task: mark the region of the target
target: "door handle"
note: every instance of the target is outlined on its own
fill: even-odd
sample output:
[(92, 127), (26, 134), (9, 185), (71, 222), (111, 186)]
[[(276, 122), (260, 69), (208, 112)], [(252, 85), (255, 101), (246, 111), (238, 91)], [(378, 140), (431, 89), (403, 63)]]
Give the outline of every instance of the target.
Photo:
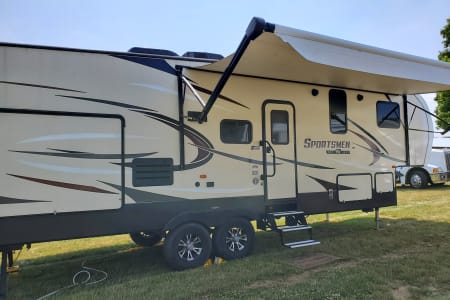
[(267, 146), (266, 151), (266, 153), (272, 153), (272, 155), (273, 171), (271, 175), (266, 175), (266, 177), (274, 177), (276, 173), (276, 156), (275, 151), (271, 144), (267, 141), (264, 141)]

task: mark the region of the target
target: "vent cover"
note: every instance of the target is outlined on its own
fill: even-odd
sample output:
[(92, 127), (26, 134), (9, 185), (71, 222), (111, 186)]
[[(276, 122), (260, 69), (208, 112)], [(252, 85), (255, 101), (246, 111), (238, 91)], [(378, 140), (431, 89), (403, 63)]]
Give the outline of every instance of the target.
[(173, 158), (137, 158), (132, 161), (133, 176), (133, 186), (139, 187), (142, 186), (158, 186), (173, 185)]

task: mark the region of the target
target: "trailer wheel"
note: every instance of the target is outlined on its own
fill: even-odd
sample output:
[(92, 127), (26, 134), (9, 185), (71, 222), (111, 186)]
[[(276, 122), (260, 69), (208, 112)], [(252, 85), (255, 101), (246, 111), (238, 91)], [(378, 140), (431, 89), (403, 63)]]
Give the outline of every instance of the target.
[(428, 183), (428, 179), (426, 174), (422, 171), (418, 170), (415, 170), (411, 172), (410, 177), (410, 186), (413, 188), (419, 189), (424, 188), (426, 187)]
[(180, 226), (170, 232), (165, 240), (163, 253), (167, 262), (173, 269), (181, 270), (198, 267), (204, 265), (209, 258), (212, 250), (212, 244), (209, 231), (202, 225), (195, 223), (188, 223)]
[(226, 260), (242, 258), (250, 254), (254, 244), (255, 232), (253, 227), (250, 222), (242, 218), (237, 218), (231, 220), (215, 229), (213, 237), (213, 246), (216, 255)]
[(161, 241), (162, 237), (161, 235), (152, 232), (142, 231), (140, 232), (136, 232), (130, 233), (130, 237), (133, 241), (135, 243), (138, 245), (146, 247), (150, 247), (155, 245), (156, 244)]

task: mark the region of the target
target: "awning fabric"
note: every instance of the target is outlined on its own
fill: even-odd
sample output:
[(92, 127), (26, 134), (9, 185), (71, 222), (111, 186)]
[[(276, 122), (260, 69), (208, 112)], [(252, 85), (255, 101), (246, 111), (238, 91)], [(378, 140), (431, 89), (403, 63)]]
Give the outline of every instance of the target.
[[(264, 32), (251, 42), (233, 72), (235, 74), (307, 83), (391, 94), (419, 94), (450, 90), (450, 63), (446, 63), (360, 44), (277, 25), (276, 24), (274, 32)], [(233, 54), (219, 61), (200, 67), (200, 69), (211, 71), (224, 72), (233, 56)]]

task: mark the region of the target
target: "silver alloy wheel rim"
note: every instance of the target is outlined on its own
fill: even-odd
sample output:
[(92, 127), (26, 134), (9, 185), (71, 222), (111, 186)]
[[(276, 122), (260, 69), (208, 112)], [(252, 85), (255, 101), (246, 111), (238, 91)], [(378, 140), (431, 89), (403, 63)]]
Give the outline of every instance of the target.
[(191, 262), (195, 260), (201, 253), (203, 249), (201, 246), (202, 246), (202, 241), (198, 235), (196, 235), (189, 233), (191, 234), (186, 234), (178, 243), (178, 251), (177, 251), (179, 258)]
[(417, 174), (413, 174), (410, 179), (410, 182), (412, 186), (417, 187), (421, 186), (422, 184), (422, 180), (421, 176)]
[(234, 227), (233, 227), (228, 230), (225, 240), (227, 247), (231, 252), (235, 252), (244, 250), (246, 246), (246, 244), (248, 240), (247, 234), (245, 234), (242, 228)]

